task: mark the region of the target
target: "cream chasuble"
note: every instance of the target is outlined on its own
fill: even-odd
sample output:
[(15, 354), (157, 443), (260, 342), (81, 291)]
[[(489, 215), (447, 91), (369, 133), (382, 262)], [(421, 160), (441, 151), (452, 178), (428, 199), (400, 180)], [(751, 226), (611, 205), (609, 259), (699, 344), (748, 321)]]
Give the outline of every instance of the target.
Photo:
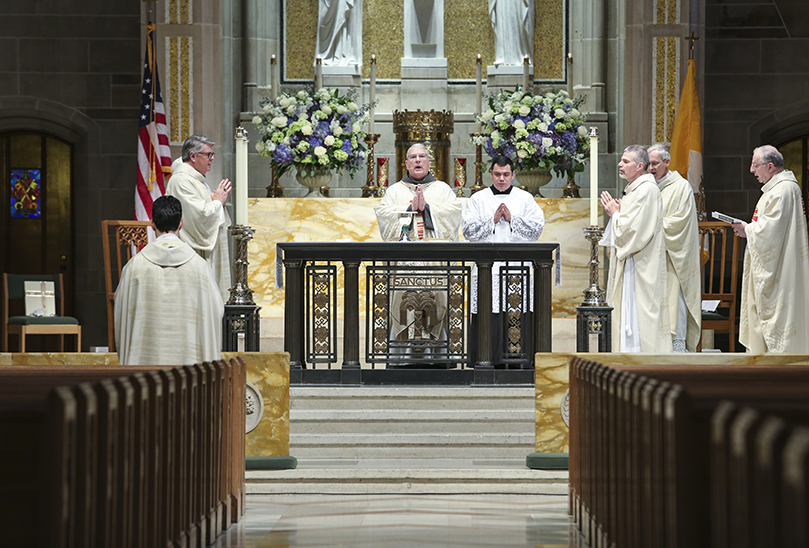
[(224, 304), (209, 265), (195, 253), (193, 249), (177, 238), (156, 240), (148, 245), (125, 265), (115, 296), (114, 305), (115, 335), (120, 363), (124, 365), (187, 365), (220, 359), (222, 317), (224, 312)]
[(781, 171), (773, 176), (762, 188), (763, 194), (757, 203), (752, 222), (746, 226), (747, 244), (745, 253), (740, 312), (739, 340), (751, 353), (809, 353), (809, 247), (803, 200), (794, 174), (790, 171)]
[[(452, 190), (446, 183), (438, 180), (422, 184), (422, 191), (429, 208), (429, 214), (434, 224), (433, 230), (425, 229), (424, 239), (437, 239), (457, 241), (461, 219), (461, 203)], [(399, 240), (401, 233), (401, 228), (399, 212), (404, 212), (410, 205), (415, 196), (416, 185), (400, 181), (388, 189), (378, 205), (374, 207), (379, 227), (380, 235), (384, 241)], [(411, 234), (411, 239), (417, 239)]]
[(640, 340), (640, 351), (646, 353), (664, 353), (672, 351), (667, 295), (665, 246), (663, 226), (663, 207), (661, 195), (652, 175), (645, 174), (626, 186), (619, 212), (609, 221), (616, 241), (611, 254), (609, 283), (606, 301), (613, 307), (612, 338), (614, 345), (621, 341), (621, 331), (625, 312), (631, 316), (631, 311), (623, 311), (624, 301), (623, 288), (624, 282), (625, 264), (631, 256), (634, 263), (634, 295)]
[[(417, 321), (414, 308), (407, 302), (403, 301), (406, 292), (393, 290), (390, 300), (390, 317), (392, 324), (392, 335), (399, 340), (428, 339), (436, 340), (446, 338), (442, 332), (447, 309), (446, 294), (442, 289), (434, 292), (434, 305), (428, 317)], [(427, 183), (422, 183), (422, 191), (429, 209), (429, 213), (425, 210), (424, 218), (429, 217), (433, 225), (433, 229), (423, 228), (423, 239), (436, 239), (458, 241), (462, 205), (450, 187), (442, 181), (435, 180)], [(399, 213), (407, 210), (415, 196), (417, 185), (400, 181), (388, 188), (379, 205), (374, 207), (381, 237), (384, 241), (399, 240), (402, 228)], [(403, 276), (411, 276), (416, 273), (422, 278), (428, 277), (417, 271), (403, 271)], [(417, 230), (409, 234), (412, 240), (417, 240)], [(428, 265), (441, 263), (419, 262), (413, 265)], [(414, 226), (423, 220), (422, 216), (418, 216)], [(401, 245), (413, 245), (402, 241)], [(408, 264), (399, 261), (397, 265)], [(435, 277), (437, 283), (440, 277)]]
[[(462, 233), (467, 240), (474, 242), (536, 242), (541, 235), (545, 222), (544, 213), (530, 193), (513, 186), (509, 193), (494, 194), (490, 187), (472, 194), (462, 214)], [(492, 313), (500, 313), (500, 268), (508, 263), (495, 262), (492, 267)], [(471, 286), (472, 290), (471, 312), (477, 315), (477, 266), (473, 265)], [(502, 218), (498, 223), (494, 224), (494, 214), (501, 203), (505, 203), (511, 213), (511, 223)], [(526, 312), (533, 310), (533, 273), (532, 273), (522, 310)], [(532, 266), (532, 262), (510, 262), (512, 266)]]
[(698, 220), (694, 195), (690, 183), (675, 171), (669, 171), (667, 175), (657, 183), (663, 200), (663, 222), (665, 237), (667, 264), (668, 301), (671, 331), (674, 336), (677, 330), (681, 293), (683, 298), (687, 315), (686, 329), (685, 338), (686, 349), (690, 352), (695, 352), (700, 339), (701, 329), (701, 295), (699, 237)]
[(184, 225), (179, 234), (180, 238), (187, 243), (210, 264), (224, 301), (229, 300), (229, 290), (231, 286), (230, 264), (228, 249), (228, 228), (231, 223), (227, 212), (220, 202), (211, 198), (212, 191), (205, 181), (205, 177), (188, 163), (183, 163), (172, 175), (166, 187), (166, 194), (176, 197), (182, 204)]

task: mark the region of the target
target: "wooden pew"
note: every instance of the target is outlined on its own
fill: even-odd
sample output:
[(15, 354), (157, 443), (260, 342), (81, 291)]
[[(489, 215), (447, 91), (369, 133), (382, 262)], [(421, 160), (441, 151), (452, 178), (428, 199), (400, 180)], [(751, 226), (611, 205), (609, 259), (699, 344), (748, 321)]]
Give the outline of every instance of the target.
[(772, 412), (788, 411), (801, 417), (809, 412), (809, 368), (792, 366), (740, 367), (714, 366), (606, 366), (574, 357), (570, 371), (571, 405), (570, 477), (571, 487), (571, 509), (574, 519), (591, 545), (606, 546), (613, 541), (616, 546), (708, 546), (711, 542), (711, 525), (726, 524), (728, 509), (720, 504), (716, 509), (708, 493), (710, 485), (711, 420), (722, 399), (729, 398)]
[[(220, 532), (240, 519), (244, 508), (244, 362), (240, 359), (178, 368), (161, 367), (73, 366), (0, 367), (0, 424), (6, 440), (20, 440), (15, 453), (4, 459), (8, 471), (27, 464), (46, 473), (20, 476), (49, 478), (46, 489), (22, 491), (12, 482), (2, 487), (4, 516), (6, 508), (26, 509), (44, 500), (48, 505), (47, 520), (37, 519), (35, 527), (16, 526), (23, 536), (14, 546), (200, 546), (213, 543)], [(30, 415), (25, 438), (18, 427), (20, 412)], [(65, 440), (60, 447), (52, 447), (51, 439)], [(18, 495), (13, 505), (7, 495)], [(29, 520), (37, 513), (25, 513)]]

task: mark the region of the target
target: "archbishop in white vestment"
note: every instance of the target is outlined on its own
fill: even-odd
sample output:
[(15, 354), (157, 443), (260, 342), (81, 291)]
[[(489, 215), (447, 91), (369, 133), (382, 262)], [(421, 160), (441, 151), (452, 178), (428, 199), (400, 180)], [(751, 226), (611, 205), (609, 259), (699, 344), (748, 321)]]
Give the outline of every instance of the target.
[(619, 164), (619, 176), (627, 180), (623, 199), (618, 202), (606, 192), (602, 193), (601, 202), (611, 219), (602, 242), (606, 244), (613, 242), (610, 264), (607, 302), (614, 308), (612, 316), (612, 344), (622, 352), (667, 353), (672, 351), (668, 302), (662, 197), (652, 175), (647, 173), (648, 155), (642, 146), (632, 145), (625, 150)]
[(231, 224), (229, 216), (224, 206), (230, 194), (231, 185), (227, 179), (223, 180), (213, 192), (206, 182), (205, 174), (209, 171), (214, 157), (212, 150), (212, 141), (202, 136), (190, 136), (183, 145), (183, 163), (171, 176), (166, 187), (166, 194), (177, 197), (182, 204), (184, 224), (179, 237), (191, 246), (211, 267), (220, 290), (223, 300), (228, 301), (231, 284), (230, 262), (228, 248), (228, 228)]
[[(114, 307), (115, 336), (119, 359), (121, 365), (187, 365), (220, 359), (222, 319), (224, 312), (224, 304), (209, 265), (173, 233), (156, 230), (158, 238), (144, 248), (125, 265), (115, 294)], [(164, 196), (155, 201), (154, 207), (159, 207), (160, 201), (174, 198)]]
[(740, 309), (739, 341), (752, 353), (809, 353), (809, 248), (805, 210), (800, 188), (793, 173), (784, 169), (783, 157), (774, 147), (765, 146), (755, 149), (751, 170), (762, 184), (762, 196), (757, 203), (751, 223), (734, 224), (734, 230), (748, 240), (745, 254)]
[(670, 154), (667, 148), (661, 144), (654, 144), (648, 150), (650, 161), (650, 173), (654, 176), (663, 200), (663, 221), (666, 249), (666, 261), (670, 323), (673, 341), (673, 351), (678, 352), (695, 352), (701, 336), (701, 307), (702, 293), (700, 279), (700, 253), (698, 220), (695, 197), (690, 183), (677, 172), (669, 170)]
[[(400, 181), (389, 187), (379, 204), (374, 208), (381, 237), (384, 241), (399, 240), (402, 234), (402, 213), (406, 211), (413, 212), (412, 218), (405, 216), (405, 222), (409, 221), (408, 239), (413, 241), (435, 239), (457, 241), (461, 219), (461, 204), (454, 192), (445, 182), (437, 180), (429, 173), (430, 161), (429, 154), (424, 145), (416, 144), (408, 150), (406, 160), (407, 173)], [(421, 324), (422, 332), (416, 332), (414, 310), (402, 310), (403, 291), (394, 291), (390, 300), (390, 313), (393, 337), (398, 340), (429, 339), (437, 340), (445, 338), (443, 331), (447, 307), (446, 294), (442, 289), (435, 292), (435, 305), (428, 317)], [(418, 265), (432, 264), (419, 261)], [(413, 275), (415, 271), (403, 274)]]

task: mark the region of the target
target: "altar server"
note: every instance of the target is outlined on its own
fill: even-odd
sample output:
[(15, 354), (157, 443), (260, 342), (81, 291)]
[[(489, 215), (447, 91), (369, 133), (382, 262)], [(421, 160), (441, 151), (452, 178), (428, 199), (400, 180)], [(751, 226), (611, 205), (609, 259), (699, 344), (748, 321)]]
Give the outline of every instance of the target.
[(762, 196), (757, 203), (751, 223), (738, 223), (733, 225), (736, 234), (747, 239), (742, 284), (739, 341), (752, 353), (809, 353), (809, 247), (804, 204), (800, 188), (793, 173), (784, 169), (783, 155), (774, 146), (766, 145), (754, 149), (750, 170), (762, 185)]
[[(471, 196), (462, 216), (462, 233), (467, 240), (475, 242), (536, 242), (540, 236), (545, 222), (544, 213), (530, 193), (513, 186), (514, 167), (511, 159), (501, 156), (493, 160), (490, 172), (493, 184), (488, 188), (477, 192)], [(507, 263), (495, 262), (492, 268), (492, 364), (503, 365), (502, 311), (508, 306), (500, 302), (500, 269)], [(476, 342), (477, 306), (477, 272), (474, 268), (472, 278), (472, 301), (471, 306), (473, 330), (471, 339), (473, 346)], [(533, 299), (532, 295), (533, 285), (529, 278), (521, 309), (524, 313), (532, 311)], [(520, 347), (519, 352), (532, 356), (531, 329), (523, 329), (525, 348)], [(520, 320), (520, 327), (531, 326), (530, 316), (526, 313)], [(477, 358), (477, 347), (470, 348), (470, 361), (473, 365)], [(508, 263), (513, 266), (532, 266), (530, 262), (520, 263)], [(529, 359), (532, 368), (534, 363)]]

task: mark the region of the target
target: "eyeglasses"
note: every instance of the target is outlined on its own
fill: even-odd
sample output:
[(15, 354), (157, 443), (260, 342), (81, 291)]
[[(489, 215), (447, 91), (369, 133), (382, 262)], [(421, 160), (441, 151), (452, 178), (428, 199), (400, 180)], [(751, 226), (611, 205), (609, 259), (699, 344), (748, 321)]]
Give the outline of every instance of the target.
[(411, 160), (418, 159), (428, 159), (429, 157), (429, 155), (425, 154), (414, 154), (416, 155), (411, 155), (407, 158)]
[(766, 164), (762, 162), (756, 163), (757, 162), (752, 162), (751, 164), (751, 168), (755, 169)]
[(194, 154), (207, 156), (209, 160), (211, 160), (215, 158), (215, 153), (213, 152), (199, 152)]

